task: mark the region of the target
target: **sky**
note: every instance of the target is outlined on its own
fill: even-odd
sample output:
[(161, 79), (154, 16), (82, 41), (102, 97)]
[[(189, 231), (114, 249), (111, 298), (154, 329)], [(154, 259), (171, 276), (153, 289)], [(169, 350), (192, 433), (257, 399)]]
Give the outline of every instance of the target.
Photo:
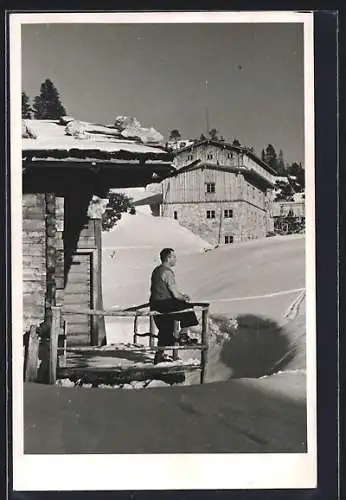
[(304, 162), (304, 88), (303, 25), (295, 23), (183, 24), (76, 24), (44, 24), (22, 25), (22, 89), (32, 98), (39, 93), (41, 83), (47, 78), (51, 79), (57, 88), (67, 113), (77, 119), (104, 124), (113, 123), (118, 115), (135, 116), (144, 127), (153, 126), (167, 138), (171, 129), (178, 128), (183, 138), (197, 138), (206, 131), (206, 108), (209, 116), (209, 128), (215, 127), (225, 139), (231, 141), (236, 137), (242, 144), (254, 147), (257, 154), (271, 142), (278, 152), (282, 148), (286, 162)]

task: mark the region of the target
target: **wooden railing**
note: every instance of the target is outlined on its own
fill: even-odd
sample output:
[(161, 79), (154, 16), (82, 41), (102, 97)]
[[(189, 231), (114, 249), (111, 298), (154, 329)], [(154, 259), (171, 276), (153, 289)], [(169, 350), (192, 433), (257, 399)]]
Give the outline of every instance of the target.
[[(140, 350), (146, 351), (173, 350), (173, 359), (177, 359), (179, 350), (199, 350), (201, 354), (201, 359), (200, 364), (195, 367), (201, 369), (200, 382), (204, 384), (205, 380), (208, 358), (208, 324), (209, 304), (205, 303), (191, 303), (189, 308), (179, 311), (168, 313), (161, 313), (146, 309), (150, 304), (143, 304), (139, 306), (135, 306), (125, 309), (100, 310), (94, 309), (76, 309), (56, 307), (52, 307), (52, 323), (49, 347), (49, 374), (48, 379), (50, 384), (54, 384), (57, 376), (58, 351), (63, 350), (64, 356), (69, 352), (97, 351), (98, 347), (67, 347), (66, 342), (67, 332), (61, 333), (61, 318), (63, 313), (65, 317), (71, 314), (76, 314), (92, 316), (123, 317), (134, 317), (133, 341), (136, 345), (138, 337), (149, 337), (149, 347), (143, 346)], [(159, 346), (155, 345), (155, 336), (154, 316), (168, 315), (172, 316), (191, 311), (198, 311), (202, 313), (202, 325), (201, 342), (197, 344), (187, 345)], [(138, 328), (138, 319), (141, 317), (149, 317), (149, 332), (143, 333), (139, 333)], [(174, 321), (174, 334), (176, 339), (179, 327), (179, 321)], [(64, 336), (64, 347), (58, 347), (58, 341), (60, 336)], [(151, 366), (151, 369), (159, 370), (161, 366), (157, 365), (155, 367)], [(107, 349), (107, 353), (111, 354), (112, 349)], [(184, 370), (184, 365), (182, 365), (180, 370)]]

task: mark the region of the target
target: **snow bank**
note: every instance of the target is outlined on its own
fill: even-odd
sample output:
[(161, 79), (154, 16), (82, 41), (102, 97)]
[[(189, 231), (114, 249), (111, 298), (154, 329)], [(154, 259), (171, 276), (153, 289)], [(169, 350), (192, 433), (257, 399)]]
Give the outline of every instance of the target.
[(170, 218), (156, 217), (140, 213), (135, 215), (123, 214), (121, 219), (113, 230), (109, 232), (104, 232), (102, 236), (102, 244), (104, 249), (127, 248), (152, 248), (161, 249), (164, 247), (172, 247), (189, 253), (211, 248), (211, 245), (184, 227), (180, 226), (178, 222)]

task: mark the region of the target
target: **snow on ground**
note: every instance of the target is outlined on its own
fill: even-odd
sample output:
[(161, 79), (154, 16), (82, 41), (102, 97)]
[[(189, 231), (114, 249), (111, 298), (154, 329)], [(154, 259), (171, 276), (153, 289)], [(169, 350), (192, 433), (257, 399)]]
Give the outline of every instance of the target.
[[(275, 237), (203, 252), (200, 241), (179, 228), (174, 221), (166, 222), (143, 214), (125, 217), (113, 232), (103, 236), (108, 244), (103, 253), (104, 306), (141, 304), (147, 302), (151, 269), (158, 263), (158, 253), (161, 247), (171, 246), (177, 249), (178, 261), (176, 272), (179, 284), (194, 300), (208, 300), (211, 304), (211, 311), (224, 335), (219, 342), (214, 336), (209, 352), (208, 380), (211, 384), (168, 388), (160, 387), (128, 391), (43, 386), (39, 384), (24, 384), (25, 453), (187, 453), (306, 452), (305, 300), (295, 308), (290, 307), (300, 295), (299, 289), (304, 288), (304, 236)], [(107, 321), (108, 342), (132, 342), (132, 325), (114, 321)], [(239, 328), (228, 338), (225, 317), (237, 317)], [(191, 377), (189, 383), (198, 382)], [(287, 290), (298, 290), (283, 294)]]
[(134, 390), (112, 390), (54, 387), (37, 384), (25, 384), (24, 413), (25, 417), (24, 436), (24, 451), (29, 454), (132, 453), (261, 453), (289, 452), (304, 453), (306, 449), (306, 412), (304, 395), (300, 388), (305, 384), (302, 376), (289, 374), (285, 376), (286, 392), (282, 391), (279, 375), (266, 380), (236, 380), (196, 386)]
[[(126, 215), (112, 232), (103, 234), (103, 295), (105, 308), (142, 304), (148, 301), (151, 271), (159, 262), (159, 251), (166, 246), (175, 248), (178, 258), (176, 273), (179, 287), (195, 301), (206, 301), (211, 303), (211, 316), (219, 315), (238, 319), (239, 327), (235, 336), (229, 341), (218, 343), (212, 339), (209, 353), (208, 382), (226, 380), (231, 377), (256, 377), (270, 372), (273, 366), (288, 363), (293, 366), (305, 369), (305, 316), (302, 304), (299, 319), (293, 318), (294, 323), (288, 327), (285, 314), (305, 287), (304, 256), (305, 237), (300, 235), (267, 238), (215, 249), (171, 219), (157, 218), (142, 213), (134, 216)], [(106, 320), (107, 341), (111, 343), (131, 342), (133, 330), (133, 320), (128, 318), (112, 318)], [(141, 332), (148, 331), (148, 318), (142, 318), (139, 324)], [(198, 382), (198, 373), (188, 375), (189, 383)], [(299, 346), (294, 349), (295, 343), (296, 336), (299, 340)], [(190, 351), (190, 355), (198, 357), (198, 353)], [(180, 353), (183, 358), (188, 354)]]

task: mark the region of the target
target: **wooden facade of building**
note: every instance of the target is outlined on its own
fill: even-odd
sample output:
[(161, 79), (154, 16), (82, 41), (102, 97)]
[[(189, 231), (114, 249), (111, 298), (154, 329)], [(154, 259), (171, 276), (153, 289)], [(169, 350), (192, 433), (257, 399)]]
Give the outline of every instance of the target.
[(272, 191), (275, 181), (275, 172), (267, 165), (250, 152), (220, 141), (204, 140), (176, 152), (174, 162), (178, 172), (174, 178), (163, 180), (162, 185), (162, 204), (161, 215), (177, 219), (180, 223), (212, 244), (218, 245), (264, 237), (273, 230), (273, 222), (271, 210)]
[[(23, 169), (23, 241), (22, 245), (23, 285), (23, 328), (26, 333), (32, 325), (36, 325), (44, 336), (50, 327), (53, 306), (59, 305), (79, 309), (91, 308), (102, 309), (101, 256), (101, 224), (102, 210), (107, 202), (106, 196), (110, 188), (141, 187), (153, 182), (158, 182), (175, 172), (170, 154), (161, 148), (147, 145), (134, 141), (116, 139), (106, 135), (88, 135), (87, 139), (66, 136), (64, 126), (57, 121), (43, 121), (27, 120), (25, 126), (31, 133), (24, 135), (22, 141)], [(71, 345), (97, 345), (105, 334), (103, 317), (69, 314), (67, 326)]]

